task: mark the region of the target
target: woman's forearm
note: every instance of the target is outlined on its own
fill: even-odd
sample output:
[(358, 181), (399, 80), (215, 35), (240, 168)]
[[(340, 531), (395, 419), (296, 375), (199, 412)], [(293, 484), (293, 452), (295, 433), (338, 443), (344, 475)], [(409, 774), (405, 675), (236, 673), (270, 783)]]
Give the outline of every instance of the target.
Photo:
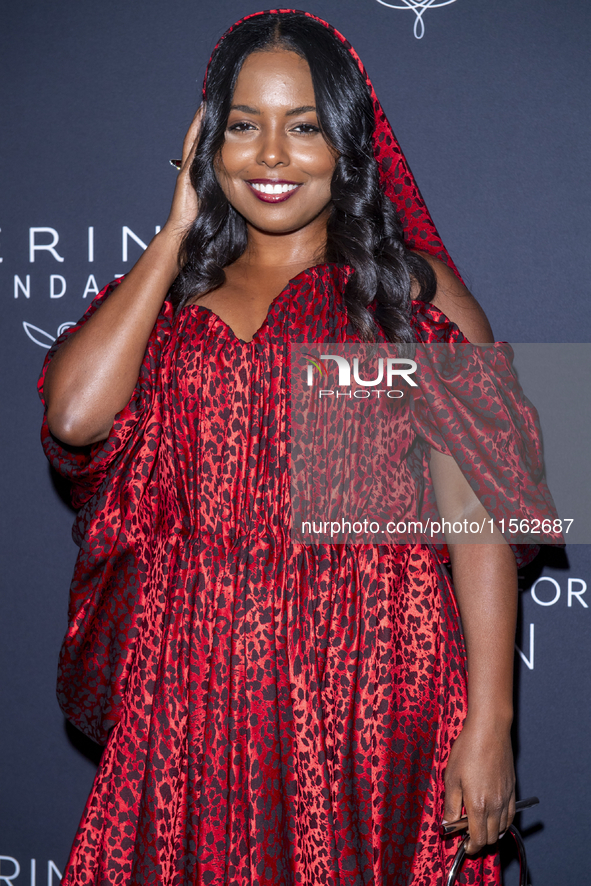
[(466, 848), (470, 855), (495, 842), (512, 821), (515, 810), (515, 776), (511, 743), (512, 701), (512, 683), (517, 595), (517, 580), (515, 558), (508, 544), (462, 544), (450, 546), (454, 584), (465, 636), (468, 660), (468, 714), (460, 734), (452, 747), (445, 774), (445, 819), (452, 821), (460, 817), (463, 806), (468, 817), (469, 842)]
[(468, 661), (468, 716), (473, 720), (510, 728), (513, 714), (513, 674), (515, 630), (517, 613), (517, 572), (514, 554), (507, 543), (495, 544), (458, 544), (449, 546), (455, 591), (463, 627)]
[(105, 438), (109, 433), (114, 417), (128, 402), (135, 386), (149, 337), (170, 286), (177, 274), (178, 236), (164, 230), (155, 237), (132, 270), (88, 321), (60, 347), (49, 365), (44, 384), (44, 390), (49, 428), (56, 437), (73, 446), (86, 445)]
[[(511, 741), (514, 647), (517, 606), (517, 572), (514, 553), (495, 527), (489, 543), (471, 544), (467, 538), (448, 537), (455, 593), (461, 618), (467, 654), (468, 709), (465, 723), (451, 750), (445, 773), (445, 817), (449, 822), (459, 818), (464, 807), (467, 813), (470, 838), (466, 851), (473, 853), (494, 842), (514, 817), (515, 779)], [(440, 513), (450, 524), (466, 519), (486, 525), (489, 517), (452, 458), (434, 450), (431, 455), (430, 467)]]

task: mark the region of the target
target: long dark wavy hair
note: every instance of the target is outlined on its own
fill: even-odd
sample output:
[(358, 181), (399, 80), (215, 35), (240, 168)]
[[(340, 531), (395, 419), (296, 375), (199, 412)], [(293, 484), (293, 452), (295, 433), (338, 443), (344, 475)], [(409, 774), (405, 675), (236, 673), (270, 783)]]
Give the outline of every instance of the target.
[(352, 55), (326, 27), (301, 13), (262, 14), (242, 22), (225, 36), (211, 58), (206, 87), (206, 107), (196, 154), (190, 170), (191, 181), (199, 197), (199, 214), (182, 241), (179, 256), (181, 271), (171, 290), (171, 299), (178, 312), (189, 298), (215, 290), (225, 282), (224, 268), (241, 257), (247, 246), (247, 221), (229, 203), (216, 178), (213, 164), (222, 147), (237, 77), (248, 54), (278, 48), (290, 49), (306, 60), (311, 70), (319, 124), (328, 143), (339, 153), (331, 184), (332, 204), (324, 260), (355, 269), (345, 288), (344, 299), (350, 322), (363, 341), (376, 340), (378, 323), (387, 339), (394, 342), (413, 342), (410, 320), (410, 292), (413, 279), (418, 286), (418, 297), (427, 302), (434, 297), (436, 285), (434, 272), (425, 260), (405, 247), (401, 222), (391, 202), (382, 191), (372, 143), (375, 120), (369, 89)]

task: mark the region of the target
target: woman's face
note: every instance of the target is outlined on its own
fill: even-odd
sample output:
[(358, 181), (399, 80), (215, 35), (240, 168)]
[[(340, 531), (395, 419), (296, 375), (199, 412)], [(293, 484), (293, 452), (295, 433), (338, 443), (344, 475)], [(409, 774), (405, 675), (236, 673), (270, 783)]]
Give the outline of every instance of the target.
[(294, 52), (283, 50), (255, 52), (246, 58), (237, 80), (223, 145), (216, 166), (217, 178), (229, 202), (251, 225), (264, 232), (279, 234), (300, 230), (322, 215), (331, 202), (330, 186), (337, 155), (329, 146), (319, 128), (312, 80), (308, 63)]

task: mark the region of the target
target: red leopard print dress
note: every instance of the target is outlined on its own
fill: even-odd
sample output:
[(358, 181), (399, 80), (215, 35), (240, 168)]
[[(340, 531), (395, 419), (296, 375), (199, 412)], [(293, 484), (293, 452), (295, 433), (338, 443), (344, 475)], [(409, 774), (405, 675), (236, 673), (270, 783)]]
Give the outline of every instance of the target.
[[(69, 628), (60, 658), (59, 697), (65, 713), (78, 727), (106, 746), (64, 877), (63, 886), (223, 886), (441, 886), (455, 843), (444, 844), (437, 832), (443, 809), (443, 776), (449, 751), (466, 715), (465, 655), (455, 601), (441, 553), (427, 545), (301, 545), (291, 541), (287, 376), (290, 342), (343, 342), (352, 338), (340, 294), (348, 274), (336, 265), (322, 265), (299, 274), (273, 302), (266, 321), (250, 343), (240, 341), (226, 324), (204, 306), (186, 306), (175, 319), (167, 302), (152, 334), (134, 396), (117, 418), (109, 438), (87, 452), (61, 447), (44, 426), (43, 442), (54, 467), (74, 481), (74, 501), (81, 509), (74, 529), (80, 552), (72, 587)], [(414, 302), (414, 325), (418, 341), (460, 341), (461, 332), (433, 307)], [(499, 884), (498, 858), (466, 862), (462, 883)], [(87, 318), (115, 284), (95, 299)]]

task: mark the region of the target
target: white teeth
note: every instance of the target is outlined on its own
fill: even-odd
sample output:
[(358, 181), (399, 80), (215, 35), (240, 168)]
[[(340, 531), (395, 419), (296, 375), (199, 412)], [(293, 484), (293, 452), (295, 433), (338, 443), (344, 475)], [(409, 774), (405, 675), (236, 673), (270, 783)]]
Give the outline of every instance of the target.
[(299, 185), (293, 184), (273, 184), (251, 183), (251, 186), (256, 190), (262, 193), (273, 195), (284, 193), (295, 190)]

